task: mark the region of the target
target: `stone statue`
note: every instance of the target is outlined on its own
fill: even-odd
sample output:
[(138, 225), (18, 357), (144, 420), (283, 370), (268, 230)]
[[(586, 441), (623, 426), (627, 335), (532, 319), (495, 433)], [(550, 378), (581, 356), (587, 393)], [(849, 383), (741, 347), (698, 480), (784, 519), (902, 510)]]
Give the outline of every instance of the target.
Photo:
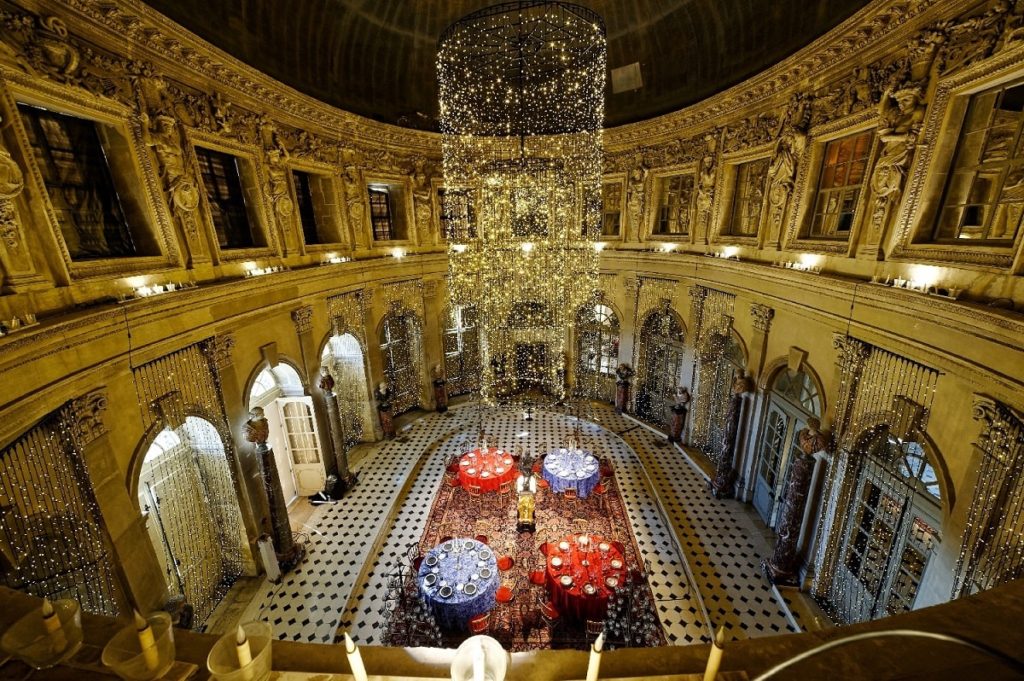
[(688, 388), (684, 386), (679, 386), (676, 390), (674, 403), (671, 408), (672, 414), (668, 437), (669, 442), (676, 443), (682, 442), (682, 435), (689, 409), (689, 404), (691, 401), (691, 394)]
[(244, 434), (247, 441), (256, 445), (258, 448), (266, 446), (269, 436), (269, 424), (264, 414), (263, 408), (259, 407), (255, 407), (249, 411), (251, 417), (244, 423)]
[(383, 433), (385, 438), (392, 439), (395, 435), (395, 429), (393, 420), (391, 399), (393, 394), (391, 388), (387, 383), (382, 381), (378, 385), (374, 393), (377, 404), (378, 415)]
[(769, 216), (769, 228), (774, 241), (781, 233), (781, 227), (795, 184), (798, 161), (806, 146), (806, 131), (809, 124), (810, 111), (807, 99), (802, 93), (798, 93), (791, 100), (785, 117), (781, 126), (767, 173)]
[(448, 405), (448, 399), (446, 387), (446, 381), (441, 364), (435, 364), (432, 368), (431, 372), (432, 376), (432, 381), (436, 410), (439, 414), (447, 411)]
[(871, 177), (871, 186), (875, 199), (875, 209), (872, 224), (875, 229), (881, 226), (885, 211), (890, 202), (896, 199), (902, 190), (904, 181), (925, 115), (922, 86), (916, 83), (910, 83), (899, 87), (887, 89), (881, 99), (879, 112), (880, 122), (878, 133), (882, 148)]
[(644, 206), (645, 181), (648, 173), (648, 169), (642, 157), (630, 171), (627, 192), (626, 210), (629, 228), (634, 230), (634, 235), (639, 236)]
[(717, 137), (711, 133), (704, 136), (705, 146), (705, 152), (700, 161), (697, 180), (696, 202), (698, 221), (702, 225), (710, 214), (712, 206), (716, 175), (716, 161)]
[(738, 476), (734, 462), (744, 394), (753, 391), (753, 382), (742, 369), (737, 368), (734, 373), (731, 389), (731, 395), (726, 415), (724, 432), (722, 437), (720, 454), (714, 478), (711, 484), (712, 493), (717, 498), (731, 498), (735, 491), (735, 483)]
[(191, 225), (190, 214), (198, 207), (200, 199), (199, 188), (191, 178), (185, 163), (176, 120), (169, 115), (161, 114), (156, 116), (148, 136), (148, 144), (153, 150), (160, 168), (160, 175), (167, 193), (172, 214), (185, 222), (186, 226)]
[(358, 167), (354, 165), (348, 165), (345, 169), (345, 196), (350, 228), (357, 234), (362, 228), (365, 202), (364, 191), (361, 181)]
[(275, 210), (282, 218), (289, 218), (294, 212), (294, 205), (289, 193), (288, 180), (288, 170), (283, 161), (288, 153), (279, 147), (272, 147), (267, 152), (267, 164), (269, 180), (267, 190)]
[(800, 430), (797, 435), (798, 445), (803, 454), (812, 455), (820, 451), (826, 450), (829, 444), (828, 437), (820, 431), (820, 419), (812, 417), (808, 419), (806, 427)]

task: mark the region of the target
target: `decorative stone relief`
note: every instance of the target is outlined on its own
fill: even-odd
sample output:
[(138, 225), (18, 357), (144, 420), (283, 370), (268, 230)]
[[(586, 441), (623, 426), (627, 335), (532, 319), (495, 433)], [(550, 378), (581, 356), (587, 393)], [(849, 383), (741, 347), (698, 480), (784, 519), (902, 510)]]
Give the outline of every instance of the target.
[(696, 201), (697, 219), (698, 226), (706, 235), (708, 221), (710, 217), (713, 203), (717, 171), (717, 155), (720, 132), (715, 131), (704, 136), (704, 152), (700, 160), (697, 176)]
[(771, 322), (774, 316), (774, 309), (766, 305), (758, 303), (753, 303), (750, 310), (754, 328), (759, 332), (767, 334), (770, 329)]
[(103, 419), (103, 413), (107, 408), (107, 400), (106, 387), (92, 391), (68, 402), (64, 410), (64, 414), (77, 446), (85, 447), (107, 432)]
[(312, 324), (313, 308), (307, 305), (296, 309), (291, 312), (291, 316), (297, 332), (300, 335), (308, 333), (312, 330)]
[(924, 89), (920, 83), (908, 82), (901, 85), (888, 88), (883, 95), (880, 106), (878, 135), (881, 143), (881, 151), (871, 176), (870, 184), (874, 197), (874, 207), (871, 220), (872, 232), (876, 238), (880, 236), (891, 206), (901, 194), (905, 179), (925, 116)]
[(14, 201), (24, 188), (24, 176), (20, 167), (0, 141), (0, 239), (10, 250), (18, 250), (20, 246), (20, 233)]
[(777, 244), (782, 231), (782, 226), (794, 188), (797, 174), (797, 164), (805, 149), (810, 116), (809, 100), (805, 94), (797, 93), (791, 98), (781, 125), (767, 173), (768, 215), (768, 229), (770, 242)]
[(218, 372), (233, 365), (233, 359), (232, 355), (235, 342), (233, 334), (222, 334), (209, 339), (204, 345), (204, 349), (212, 365)]

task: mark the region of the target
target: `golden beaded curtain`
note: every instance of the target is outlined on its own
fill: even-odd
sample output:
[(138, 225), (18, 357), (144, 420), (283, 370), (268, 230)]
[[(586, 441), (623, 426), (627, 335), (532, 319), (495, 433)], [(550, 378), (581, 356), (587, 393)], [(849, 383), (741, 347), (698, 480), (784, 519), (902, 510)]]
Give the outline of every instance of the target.
[(443, 210), (454, 217), (449, 235), (449, 288), (453, 306), (475, 306), (479, 321), (482, 361), (482, 397), (489, 402), (523, 391), (563, 397), (567, 337), (576, 309), (592, 298), (597, 285), (597, 253), (594, 245), (599, 235), (606, 50), (605, 25), (599, 14), (569, 3), (526, 1), (503, 3), (469, 14), (448, 28), (440, 38), (437, 58), (445, 186)]

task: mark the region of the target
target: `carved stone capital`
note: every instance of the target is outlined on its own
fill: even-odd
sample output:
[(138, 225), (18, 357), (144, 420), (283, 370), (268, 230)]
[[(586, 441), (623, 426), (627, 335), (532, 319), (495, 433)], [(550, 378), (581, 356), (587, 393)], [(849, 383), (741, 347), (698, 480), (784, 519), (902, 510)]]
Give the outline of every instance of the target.
[(307, 305), (297, 308), (291, 312), (291, 316), (296, 328), (297, 333), (300, 335), (308, 333), (312, 330), (312, 322), (313, 310), (311, 306)]
[(838, 352), (837, 362), (842, 366), (849, 366), (855, 370), (859, 369), (870, 354), (870, 345), (849, 336), (838, 334), (834, 334), (833, 339), (833, 346)]
[(767, 334), (770, 329), (771, 322), (774, 316), (774, 309), (765, 305), (757, 303), (752, 303), (750, 311), (754, 327), (758, 331)]
[(107, 407), (107, 396), (105, 386), (69, 401), (64, 409), (64, 414), (76, 444), (81, 447), (85, 447), (107, 432), (103, 419), (103, 413)]
[(692, 285), (689, 289), (691, 300), (695, 303), (701, 302), (708, 296), (709, 289), (700, 285)]
[(226, 368), (232, 366), (233, 362), (232, 352), (235, 344), (235, 340), (233, 334), (227, 333), (213, 337), (204, 344), (204, 349), (211, 362), (212, 366), (218, 371)]
[(440, 291), (439, 282), (436, 280), (425, 280), (423, 283), (423, 293), (424, 297), (434, 297), (438, 295)]

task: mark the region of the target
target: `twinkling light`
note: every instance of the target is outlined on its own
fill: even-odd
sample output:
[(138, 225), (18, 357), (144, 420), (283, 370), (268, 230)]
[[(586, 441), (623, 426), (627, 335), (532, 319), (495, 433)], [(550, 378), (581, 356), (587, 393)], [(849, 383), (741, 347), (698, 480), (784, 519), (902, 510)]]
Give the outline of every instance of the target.
[(483, 400), (491, 402), (515, 392), (528, 391), (564, 397), (566, 338), (576, 310), (591, 297), (597, 286), (597, 250), (593, 247), (600, 233), (600, 212), (606, 47), (604, 21), (589, 9), (565, 3), (526, 0), (501, 4), (470, 14), (448, 28), (441, 37), (437, 62), (446, 200), (469, 202), (475, 209), (451, 211), (457, 217), (449, 238), (449, 289), (453, 306), (476, 306), (481, 331)]

